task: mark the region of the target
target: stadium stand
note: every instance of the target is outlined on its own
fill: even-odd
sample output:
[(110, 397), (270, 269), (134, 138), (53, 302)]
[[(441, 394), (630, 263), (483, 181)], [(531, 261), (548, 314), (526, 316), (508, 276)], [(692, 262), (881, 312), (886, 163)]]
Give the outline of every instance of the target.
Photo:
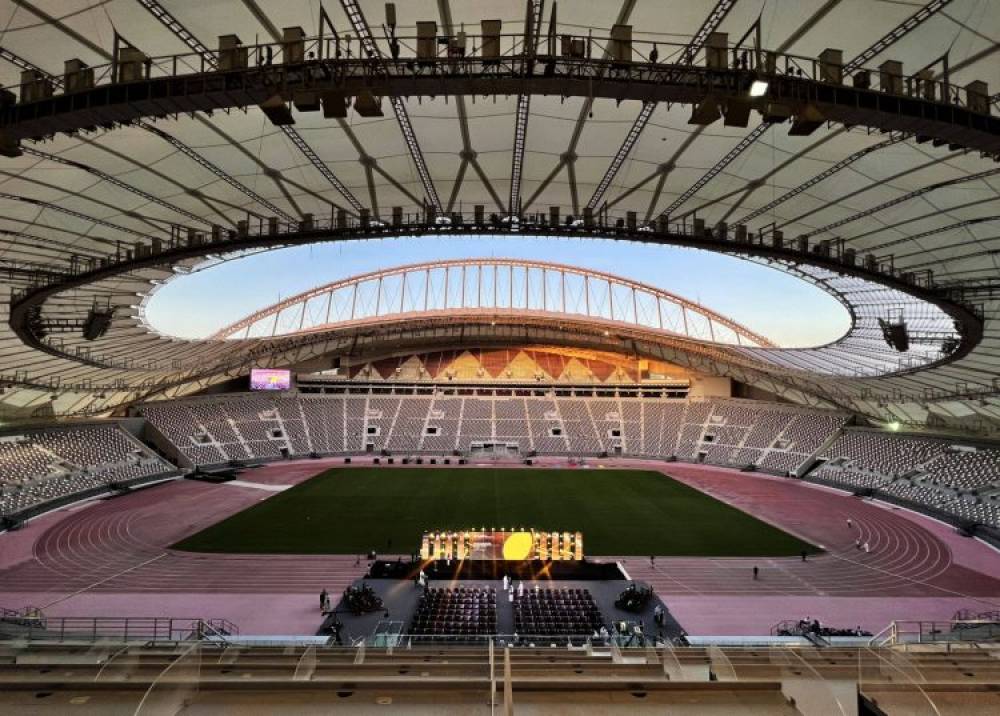
[[(655, 652), (645, 648), (621, 649), (622, 658), (612, 649), (513, 647), (496, 651), (496, 661), (509, 663), (510, 695), (497, 691), (497, 705), (509, 702), (513, 712), (603, 714), (627, 708), (636, 713), (693, 713), (720, 716), (735, 713), (769, 714), (870, 713), (906, 714), (929, 713), (978, 715), (995, 713), (1000, 667), (995, 643), (969, 648), (957, 642), (908, 647), (801, 646), (791, 650), (721, 646), (678, 647)], [(0, 708), (9, 713), (38, 710), (39, 692), (64, 701), (83, 695), (92, 713), (133, 712), (146, 694), (163, 695), (164, 701), (180, 703), (180, 693), (188, 710), (229, 712), (253, 703), (255, 712), (288, 711), (289, 691), (296, 686), (312, 710), (359, 710), (391, 692), (394, 708), (447, 715), (490, 712), (487, 694), (498, 670), (487, 646), (457, 646), (443, 651), (438, 644), (386, 648), (291, 644), (254, 644), (188, 640), (145, 642), (108, 639), (89, 645), (36, 642), (7, 646), (0, 672), (6, 686), (0, 695)], [(169, 681), (161, 676), (172, 665)]]
[(24, 512), (43, 504), (61, 500), (75, 494), (99, 492), (113, 485), (145, 480), (149, 478), (172, 473), (177, 469), (116, 425), (106, 424), (49, 429), (0, 437), (0, 515), (5, 516)]
[(218, 464), (241, 459), (271, 459), (286, 451), (291, 455), (352, 453), (387, 450), (392, 453), (432, 453), (471, 452), (486, 444), (513, 445), (518, 453), (597, 455), (605, 453), (696, 460), (703, 451), (707, 462), (736, 465), (754, 464), (764, 469), (782, 459), (777, 474), (801, 465), (845, 423), (847, 417), (774, 404), (722, 399), (696, 401), (632, 397), (592, 398), (558, 395), (423, 395), (354, 393), (347, 395), (308, 395), (276, 398), (258, 393), (194, 399), (172, 404), (153, 403), (142, 407), (140, 412), (168, 438), (192, 466)]
[[(175, 452), (176, 461), (184, 467), (219, 467), (237, 463), (316, 455), (350, 455), (368, 452), (402, 455), (488, 453), (521, 456), (533, 454), (591, 456), (607, 454), (708, 463), (802, 477), (848, 489), (874, 491), (876, 496), (920, 507), (958, 521), (1000, 525), (1000, 448), (954, 444), (954, 440), (847, 427), (847, 415), (781, 404), (737, 399), (676, 399), (633, 395), (585, 396), (568, 391), (534, 390), (519, 394), (509, 390), (478, 390), (473, 394), (423, 389), (418, 393), (394, 393), (385, 388), (352, 386), (351, 392), (323, 394), (303, 393), (237, 393), (146, 404), (137, 411)], [(2, 514), (7, 515), (73, 494), (122, 481), (144, 479), (174, 469), (120, 430), (109, 426), (39, 431), (26, 438), (0, 439), (0, 467), (3, 471)]]
[(875, 496), (931, 510), (942, 516), (951, 516), (960, 521), (1000, 526), (1000, 505), (996, 500), (1000, 485), (1000, 448), (955, 444), (954, 439), (888, 434), (871, 430), (851, 429), (844, 431), (823, 453), (824, 463), (810, 474), (808, 478), (858, 490), (872, 490)]
[(947, 446), (946, 442), (916, 438), (903, 439), (874, 431), (851, 431), (843, 433), (824, 454), (831, 462), (835, 462), (844, 467), (858, 466), (865, 470), (876, 472), (887, 477), (903, 477), (913, 472), (943, 453)]
[(979, 450), (975, 451), (962, 451), (948, 450), (926, 466), (928, 479), (935, 484), (949, 487), (962, 491), (975, 491), (989, 485), (1000, 475), (1000, 451)]
[[(848, 428), (845, 414), (805, 409), (791, 405), (734, 399), (688, 399), (578, 396), (564, 391), (534, 391), (529, 395), (512, 395), (510, 391), (479, 390), (476, 395), (380, 393), (359, 391), (348, 394), (304, 394), (275, 397), (265, 394), (241, 394), (143, 406), (140, 412), (178, 448), (179, 458), (194, 467), (243, 459), (272, 459), (279, 454), (350, 454), (385, 450), (398, 454), (467, 454), (495, 445), (499, 453), (594, 456), (610, 454), (708, 463), (802, 477), (854, 490), (875, 490), (888, 499), (924, 507), (959, 520), (1000, 526), (1000, 507), (993, 492), (1000, 492), (1000, 450), (989, 447), (955, 446), (948, 439), (890, 434), (877, 430)], [(256, 415), (258, 423), (271, 426), (270, 431), (251, 426)]]

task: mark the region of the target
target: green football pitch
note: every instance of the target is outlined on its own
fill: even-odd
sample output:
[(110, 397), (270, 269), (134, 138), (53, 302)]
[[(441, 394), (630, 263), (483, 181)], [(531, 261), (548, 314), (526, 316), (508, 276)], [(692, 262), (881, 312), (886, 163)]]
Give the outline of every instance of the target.
[(174, 545), (176, 549), (201, 552), (311, 554), (410, 553), (418, 549), (422, 532), (429, 530), (454, 530), (487, 527), (516, 527), (583, 532), (585, 555), (786, 556), (818, 550), (812, 545), (660, 473), (648, 471), (599, 469), (334, 468), (230, 517)]

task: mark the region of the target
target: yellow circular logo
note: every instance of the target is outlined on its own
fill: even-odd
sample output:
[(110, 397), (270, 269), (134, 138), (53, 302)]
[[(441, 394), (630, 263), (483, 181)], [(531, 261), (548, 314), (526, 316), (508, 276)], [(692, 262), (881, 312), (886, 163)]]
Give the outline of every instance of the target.
[(529, 558), (533, 549), (533, 540), (531, 532), (516, 532), (511, 534), (505, 539), (502, 550), (504, 560), (511, 561), (521, 561)]

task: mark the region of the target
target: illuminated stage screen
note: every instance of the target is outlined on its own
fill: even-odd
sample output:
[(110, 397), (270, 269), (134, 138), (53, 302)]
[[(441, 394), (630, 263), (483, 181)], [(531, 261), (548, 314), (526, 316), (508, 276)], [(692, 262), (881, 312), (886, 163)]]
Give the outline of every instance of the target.
[(288, 370), (266, 369), (252, 369), (250, 376), (250, 389), (256, 391), (283, 390), (289, 390), (291, 386), (291, 372)]
[(440, 531), (427, 532), (423, 534), (420, 552), (422, 559), (515, 561), (536, 560), (569, 561), (583, 559), (582, 536), (581, 532), (544, 532), (533, 530), (469, 530), (460, 532)]

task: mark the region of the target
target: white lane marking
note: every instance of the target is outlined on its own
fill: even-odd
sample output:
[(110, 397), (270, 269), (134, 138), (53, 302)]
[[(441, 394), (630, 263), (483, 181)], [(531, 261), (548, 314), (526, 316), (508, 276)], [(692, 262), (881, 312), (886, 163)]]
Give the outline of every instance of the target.
[(292, 487), (292, 485), (279, 485), (258, 483), (239, 480), (232, 480), (220, 484), (223, 486), (235, 486), (255, 489), (273, 492), (280, 492), (288, 489)]
[(102, 584), (147, 565), (168, 555), (168, 553), (164, 552), (145, 561), (116, 573), (60, 598), (42, 606), (41, 609), (46, 609), (54, 605), (78, 595), (90, 590)]

